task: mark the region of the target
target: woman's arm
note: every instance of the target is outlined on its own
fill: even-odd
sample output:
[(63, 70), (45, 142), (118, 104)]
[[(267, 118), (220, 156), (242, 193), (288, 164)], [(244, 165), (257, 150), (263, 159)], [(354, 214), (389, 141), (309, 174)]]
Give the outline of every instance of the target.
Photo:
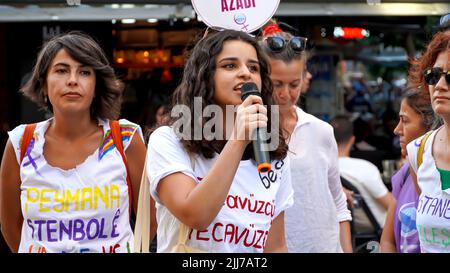
[(270, 229), (264, 250), (264, 252), (279, 252), (284, 253), (288, 252), (288, 251), (285, 239), (285, 230), (284, 225), (285, 227), (284, 216), (284, 212), (281, 212), (274, 220)]
[(217, 215), (222, 207), (230, 188), (244, 151), (246, 145), (237, 141), (228, 141), (219, 157), (204, 179), (198, 184), (190, 177), (180, 172), (169, 175), (162, 179), (159, 184), (157, 189), (158, 195), (163, 204), (168, 208), (175, 217), (188, 226), (198, 230), (203, 230), (207, 228)]
[(248, 137), (254, 129), (267, 126), (267, 109), (263, 106), (261, 98), (256, 96), (249, 96), (238, 108), (236, 116), (236, 120), (231, 139), (228, 140), (218, 158), (201, 182), (197, 184), (192, 178), (180, 172), (171, 174), (161, 179), (156, 189), (159, 198), (166, 208), (168, 208), (174, 216), (189, 227), (199, 230), (203, 230), (207, 228), (218, 214), (224, 203), (229, 191), (244, 151), (249, 142)]
[(386, 219), (381, 238), (380, 243), (381, 252), (386, 253), (397, 253), (394, 231), (395, 209), (396, 211), (396, 201), (393, 197), (393, 199), (388, 209)]
[(133, 209), (136, 214), (137, 209), (139, 193), (142, 174), (145, 160), (146, 152), (146, 148), (144, 143), (138, 133), (135, 133), (133, 136), (131, 141), (125, 153), (127, 158), (127, 163), (131, 180), (132, 185), (133, 203)]
[(21, 184), (20, 175), (20, 170), (13, 147), (9, 139), (5, 147), (0, 172), (0, 213), (1, 231), (9, 247), (13, 252), (17, 252), (18, 250), (21, 238), (21, 230), (23, 221), (23, 217), (21, 211), (21, 203), (20, 198), (21, 192), (20, 188)]
[(339, 223), (340, 237), (340, 243), (342, 248), (345, 253), (351, 253), (353, 252), (351, 236), (351, 231), (350, 222), (348, 221), (343, 221)]

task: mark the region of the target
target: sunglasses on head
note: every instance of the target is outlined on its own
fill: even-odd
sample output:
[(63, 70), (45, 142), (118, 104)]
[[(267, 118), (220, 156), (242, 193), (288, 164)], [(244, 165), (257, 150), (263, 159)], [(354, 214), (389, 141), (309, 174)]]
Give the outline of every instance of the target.
[(438, 83), (442, 75), (444, 75), (446, 80), (447, 84), (450, 84), (450, 70), (446, 71), (443, 71), (443, 69), (439, 67), (436, 67), (432, 68), (428, 68), (424, 70), (424, 76), (425, 82), (429, 85), (434, 85)]
[(267, 37), (265, 40), (267, 44), (271, 51), (278, 53), (282, 51), (286, 48), (288, 44), (292, 50), (296, 53), (299, 54), (306, 50), (307, 38), (295, 36), (289, 39), (285, 39), (281, 37), (277, 36), (270, 36), (272, 37)]

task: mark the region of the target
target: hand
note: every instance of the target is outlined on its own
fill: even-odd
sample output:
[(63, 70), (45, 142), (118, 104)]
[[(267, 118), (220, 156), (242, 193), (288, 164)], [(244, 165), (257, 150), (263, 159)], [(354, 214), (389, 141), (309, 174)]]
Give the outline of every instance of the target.
[(242, 104), (238, 106), (237, 111), (236, 117), (233, 130), (230, 139), (231, 140), (245, 141), (246, 144), (250, 143), (252, 134), (256, 128), (262, 128), (267, 127), (267, 111), (260, 96), (251, 95), (245, 99)]

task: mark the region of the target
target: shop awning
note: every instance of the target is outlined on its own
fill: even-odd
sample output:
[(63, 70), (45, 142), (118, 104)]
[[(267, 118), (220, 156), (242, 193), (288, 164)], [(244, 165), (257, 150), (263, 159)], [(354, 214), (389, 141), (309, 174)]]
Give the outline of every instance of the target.
[[(181, 18), (196, 18), (189, 0), (136, 0), (132, 1), (124, 0), (64, 0), (1, 0), (0, 5), (0, 22), (45, 21), (104, 21), (116, 19), (134, 19), (139, 20)], [(438, 1), (417, 0), (406, 3), (406, 1), (394, 0), (387, 1), (383, 0), (365, 0), (329, 1), (321, 4), (317, 1), (295, 0), (282, 0), (275, 16), (439, 16), (450, 12), (450, 6), (447, 1)], [(381, 1), (381, 5), (376, 3)]]

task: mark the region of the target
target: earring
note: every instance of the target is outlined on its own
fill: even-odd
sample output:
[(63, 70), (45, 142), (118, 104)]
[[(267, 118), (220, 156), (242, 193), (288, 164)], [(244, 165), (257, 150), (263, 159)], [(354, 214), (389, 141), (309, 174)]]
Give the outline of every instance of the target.
[(46, 95), (44, 95), (44, 103), (47, 104), (48, 102), (48, 96)]

